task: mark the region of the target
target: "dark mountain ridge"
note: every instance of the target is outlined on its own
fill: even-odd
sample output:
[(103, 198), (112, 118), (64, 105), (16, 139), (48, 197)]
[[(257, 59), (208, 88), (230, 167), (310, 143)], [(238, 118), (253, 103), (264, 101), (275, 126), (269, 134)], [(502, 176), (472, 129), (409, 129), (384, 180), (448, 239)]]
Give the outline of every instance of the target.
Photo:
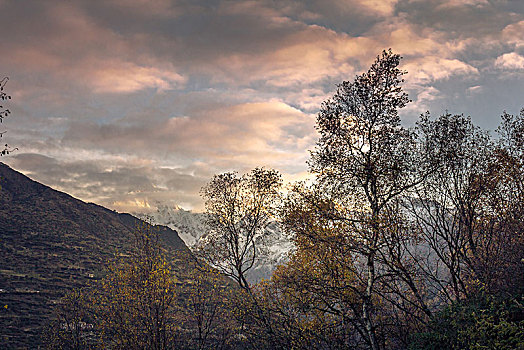
[[(144, 221), (127, 214), (121, 214), (98, 205), (84, 202), (32, 180), (0, 162), (0, 343), (3, 348), (38, 348), (40, 335), (52, 313), (53, 305), (70, 289), (86, 286), (90, 280), (99, 278), (106, 264), (114, 258), (117, 252), (124, 252), (130, 248), (133, 243), (133, 230)], [(170, 254), (189, 251), (177, 232), (165, 226), (158, 226), (162, 244)]]

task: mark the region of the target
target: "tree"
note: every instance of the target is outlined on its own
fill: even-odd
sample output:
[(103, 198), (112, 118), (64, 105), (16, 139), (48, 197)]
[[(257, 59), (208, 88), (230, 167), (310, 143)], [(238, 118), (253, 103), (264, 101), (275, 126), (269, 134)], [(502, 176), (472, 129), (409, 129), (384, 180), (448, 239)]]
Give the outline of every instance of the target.
[(360, 275), (365, 284), (365, 289), (362, 295), (362, 321), (369, 346), (374, 350), (380, 347), (377, 340), (374, 318), (374, 298), (377, 275), (376, 267), (379, 251), (383, 246), (386, 230), (387, 221), (381, 219), (388, 205), (422, 180), (418, 175), (417, 162), (414, 158), (416, 146), (413, 133), (401, 126), (398, 111), (410, 101), (400, 86), (404, 72), (398, 68), (401, 57), (388, 50), (381, 54), (366, 73), (356, 77), (354, 82), (342, 82), (332, 98), (323, 103), (317, 118), (317, 126), (320, 136), (310, 162), (311, 171), (317, 175), (317, 179), (324, 192), (334, 193), (334, 207), (343, 209), (337, 210), (333, 219), (350, 222), (354, 229), (351, 233), (359, 242), (353, 253), (362, 256), (363, 270)]
[(64, 297), (56, 310), (56, 318), (44, 338), (47, 347), (51, 349), (59, 348), (72, 349), (102, 348), (121, 349), (148, 349), (161, 350), (178, 348), (176, 330), (180, 328), (181, 316), (177, 313), (176, 304), (177, 289), (176, 281), (160, 245), (158, 233), (153, 226), (143, 223), (134, 231), (135, 245), (128, 254), (119, 254), (116, 260), (109, 265), (105, 277), (87, 288), (72, 291)]
[[(4, 77), (0, 82), (0, 98), (2, 105), (0, 105), (0, 123), (2, 123), (4, 118), (10, 116), (11, 112), (8, 108), (4, 107), (3, 102), (9, 100), (11, 100), (11, 96), (7, 94), (4, 90), (5, 86), (7, 83), (9, 79), (8, 77)], [(0, 156), (8, 155), (8, 154), (13, 151), (17, 149), (16, 148), (12, 148), (7, 144), (5, 144), (3, 148), (0, 152)], [(5, 131), (1, 131), (0, 134), (0, 139), (7, 132)]]
[(178, 326), (179, 321), (175, 306), (177, 292), (176, 281), (160, 245), (158, 233), (153, 226), (143, 223), (134, 232), (135, 243), (129, 254), (120, 254), (109, 266), (104, 277), (88, 288), (72, 291), (64, 297), (57, 310), (54, 325), (46, 334), (45, 339), (47, 348), (85, 349), (96, 347), (116, 349), (148, 349), (161, 350), (177, 348), (175, 331)]
[(158, 233), (152, 225), (144, 224), (135, 230), (135, 245), (129, 256), (110, 265), (107, 275), (94, 291), (93, 300), (98, 325), (104, 343), (111, 344), (111, 348), (130, 349), (150, 349), (161, 350), (175, 348), (177, 317), (175, 306), (177, 287), (171, 268), (160, 245)]
[[(85, 288), (73, 290), (62, 299), (55, 309), (55, 317), (44, 335), (44, 341), (48, 349), (77, 349), (100, 348), (123, 349), (222, 349), (241, 348), (239, 340), (233, 338), (238, 327), (231, 310), (239, 288), (230, 280), (225, 278), (216, 270), (196, 259), (192, 253), (184, 251), (178, 252), (174, 257), (175, 261), (169, 261), (167, 252), (163, 250), (159, 240), (158, 230), (149, 224), (141, 223), (134, 233), (135, 243), (131, 250), (118, 254), (113, 262), (109, 264), (102, 279)], [(172, 263), (185, 265), (175, 275)]]
[(350, 251), (354, 241), (347, 233), (350, 228), (343, 220), (337, 222), (327, 219), (334, 213), (333, 202), (328, 195), (315, 186), (308, 187), (300, 183), (293, 186), (282, 207), (281, 223), (284, 230), (290, 233), (295, 246), (295, 250), (286, 265), (278, 267), (267, 286), (263, 289), (265, 301), (278, 323), (276, 328), (289, 346), (295, 348), (320, 349), (346, 349), (355, 348), (362, 338), (360, 323), (362, 302), (355, 262)]
[(281, 176), (277, 171), (260, 168), (255, 168), (251, 172), (239, 177), (233, 172), (215, 175), (209, 183), (201, 189), (201, 193), (205, 201), (207, 220), (209, 231), (202, 239), (197, 249), (197, 255), (212, 266), (234, 280), (242, 290), (244, 297), (237, 304), (235, 313), (239, 316), (240, 323), (248, 319), (266, 331), (266, 335), (273, 348), (282, 348), (274, 331), (270, 316), (259, 302), (248, 280), (247, 274), (257, 260), (262, 258), (266, 255), (267, 241), (269, 234), (266, 228), (274, 218), (276, 211), (276, 203), (280, 195), (279, 190), (282, 184)]
[(482, 289), (495, 293), (505, 290), (513, 294), (522, 290), (522, 281), (509, 276), (522, 275), (522, 267), (518, 252), (523, 250), (524, 232), (521, 218), (524, 212), (524, 167), (522, 161), (522, 147), (518, 145), (522, 140), (524, 119), (521, 111), (521, 117), (503, 114), (498, 142), (494, 142), (488, 133), (473, 125), (470, 119), (460, 115), (445, 115), (435, 122), (426, 121), (421, 127), (433, 129), (427, 133), (435, 135), (434, 140), (446, 140), (448, 153), (440, 158), (441, 166), (413, 191), (414, 195), (406, 200), (415, 230), (428, 247), (432, 257), (430, 262), (420, 259), (416, 262), (423, 271), (429, 286), (440, 294), (432, 299), (441, 299), (445, 304), (468, 298)]
[(484, 228), (482, 237), (479, 241), (477, 273), (491, 292), (502, 292), (512, 295), (518, 295), (524, 293), (524, 281), (514, 276), (524, 276), (524, 266), (522, 259), (522, 251), (524, 251), (524, 198), (524, 108), (522, 108), (519, 115), (511, 115), (504, 112), (501, 124), (497, 131), (499, 135), (498, 143), (492, 153), (486, 175), (486, 189), (484, 197), (486, 208), (483, 223)]
[[(401, 86), (405, 72), (398, 68), (401, 57), (388, 50), (381, 54), (366, 73), (356, 77), (354, 81), (341, 83), (332, 98), (323, 103), (317, 118), (317, 127), (320, 137), (309, 164), (318, 181), (311, 188), (295, 187), (285, 204), (283, 219), (285, 230), (292, 235), (297, 245), (297, 257), (304, 253), (303, 241), (318, 246), (326, 246), (326, 258), (338, 263), (345, 272), (344, 276), (353, 276), (345, 288), (351, 290), (354, 297), (347, 313), (352, 328), (371, 349), (407, 346), (409, 334), (426, 325), (437, 307), (436, 294), (447, 291), (447, 276), (430, 274), (441, 265), (433, 253), (428, 253), (428, 245), (446, 260), (447, 254), (442, 250), (443, 236), (432, 237), (439, 231), (412, 218), (422, 218), (424, 210), (447, 208), (448, 203), (439, 202), (442, 193), (430, 184), (438, 182), (452, 169), (481, 169), (461, 155), (465, 152), (476, 156), (479, 162), (490, 151), (482, 132), (477, 131), (465, 117), (444, 115), (433, 122), (428, 115), (422, 115), (416, 127), (408, 129), (401, 126), (398, 111), (410, 101)], [(463, 266), (463, 254), (458, 261), (447, 262), (453, 278)], [(456, 181), (466, 188), (469, 180), (457, 173)], [(464, 232), (466, 226), (476, 221), (462, 221), (459, 231)], [(458, 253), (464, 246), (454, 245), (452, 250)], [(326, 297), (332, 291), (319, 289)], [(345, 304), (338, 296), (337, 306)], [(450, 217), (438, 217), (448, 223)], [(475, 152), (475, 145), (481, 149)]]
[(96, 340), (93, 333), (93, 317), (89, 303), (89, 294), (84, 290), (73, 290), (63, 297), (55, 308), (55, 318), (48, 326), (43, 335), (43, 339), (47, 349), (51, 350), (58, 349), (66, 349), (77, 350), (88, 349), (96, 345)]
[(511, 298), (511, 299), (496, 297), (485, 293), (481, 293), (467, 300), (457, 301), (452, 303), (441, 310), (436, 314), (427, 330), (412, 335), (408, 350), (450, 349), (455, 350), (467, 349), (471, 350), (484, 349), (503, 350), (522, 349), (524, 345), (524, 308), (520, 300)]
[(183, 291), (184, 293), (181, 305), (184, 322), (184, 328), (189, 330), (189, 339), (184, 339), (182, 348), (203, 350), (206, 349), (227, 349), (232, 343), (232, 337), (237, 327), (234, 316), (232, 318), (232, 305), (229, 304), (234, 298), (236, 292), (232, 285), (216, 269), (212, 268), (208, 265), (195, 261), (195, 265), (190, 267), (188, 276), (188, 282)]
[(236, 281), (241, 288), (249, 292), (250, 286), (246, 274), (254, 265), (256, 261), (265, 255), (265, 243), (268, 234), (265, 228), (273, 219), (275, 202), (279, 196), (279, 189), (282, 183), (281, 176), (277, 171), (257, 168), (239, 178), (234, 172), (215, 175), (209, 183), (201, 189), (201, 193), (205, 201), (207, 220), (207, 224), (210, 230), (203, 239), (198, 248), (199, 256), (226, 275)]
[[(469, 259), (465, 252), (469, 249), (476, 250), (476, 235), (485, 187), (485, 174), (493, 147), (488, 134), (472, 124), (471, 119), (460, 115), (445, 114), (435, 121), (429, 121), (427, 114), (419, 123), (419, 128), (434, 138), (428, 142), (430, 148), (435, 144), (446, 143), (446, 151), (440, 157), (436, 157), (440, 165), (438, 169), (427, 177), (424, 182), (413, 191), (412, 196), (406, 199), (414, 228), (423, 241), (427, 244), (432, 261), (417, 260), (431, 288), (437, 292), (433, 299), (440, 299), (446, 304), (466, 297), (470, 291), (466, 279)], [(437, 267), (428, 268), (431, 264)]]

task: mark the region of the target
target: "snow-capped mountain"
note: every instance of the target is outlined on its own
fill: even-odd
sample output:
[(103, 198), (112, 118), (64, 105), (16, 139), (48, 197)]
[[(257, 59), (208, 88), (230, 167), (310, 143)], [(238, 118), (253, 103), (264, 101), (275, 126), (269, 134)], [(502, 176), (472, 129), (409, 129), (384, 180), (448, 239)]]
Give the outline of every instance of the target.
[(157, 204), (157, 210), (151, 213), (145, 214), (138, 213), (132, 214), (141, 219), (150, 219), (152, 224), (163, 225), (168, 227), (176, 231), (181, 239), (185, 242), (188, 247), (193, 247), (206, 230), (204, 222), (204, 214), (200, 213), (194, 213), (177, 206), (174, 207), (162, 204)]
[[(180, 237), (186, 244), (191, 249), (195, 247), (201, 237), (206, 234), (205, 214), (201, 213), (194, 213), (177, 206), (170, 206), (163, 204), (156, 204), (157, 210), (148, 214), (142, 214), (136, 213), (132, 215), (142, 219), (150, 219), (152, 224), (165, 225), (172, 229), (177, 231)], [(263, 279), (268, 279), (276, 268), (278, 266), (288, 261), (289, 253), (293, 249), (293, 245), (275, 222), (267, 226), (269, 247), (267, 247), (268, 255), (256, 263), (254, 267), (248, 272), (248, 279), (252, 282), (257, 282)]]
[(250, 282), (257, 282), (263, 279), (269, 279), (276, 268), (276, 267), (285, 263), (289, 260), (289, 255), (293, 248), (293, 244), (285, 234), (281, 231), (276, 222), (271, 222), (266, 229), (268, 234), (268, 242), (270, 242), (267, 248), (267, 256), (257, 262), (253, 268), (248, 272), (247, 277)]

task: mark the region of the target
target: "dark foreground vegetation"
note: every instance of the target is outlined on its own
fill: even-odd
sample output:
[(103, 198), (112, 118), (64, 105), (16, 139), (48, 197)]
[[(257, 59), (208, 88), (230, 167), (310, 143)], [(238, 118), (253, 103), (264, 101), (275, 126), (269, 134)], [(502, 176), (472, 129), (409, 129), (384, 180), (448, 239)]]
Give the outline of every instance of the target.
[[(410, 100), (401, 87), (403, 72), (398, 68), (401, 57), (385, 50), (366, 73), (340, 85), (333, 97), (322, 104), (317, 120), (319, 140), (308, 164), (315, 181), (295, 184), (283, 195), (278, 172), (260, 168), (242, 176), (232, 173), (216, 175), (202, 191), (208, 214), (209, 231), (195, 253), (192, 283), (177, 285), (171, 266), (154, 233), (147, 226), (136, 231), (134, 248), (110, 266), (106, 275), (87, 289), (78, 289), (63, 299), (56, 312), (56, 320), (45, 335), (50, 348), (173, 349), (514, 349), (524, 348), (524, 219), (524, 108), (519, 115), (504, 114), (495, 136), (476, 127), (467, 116), (446, 114), (436, 118), (424, 113), (413, 128), (402, 127), (398, 113)], [(279, 267), (270, 280), (253, 286), (244, 277), (256, 260), (264, 256), (266, 244), (264, 226), (275, 219), (296, 245), (287, 264)]]

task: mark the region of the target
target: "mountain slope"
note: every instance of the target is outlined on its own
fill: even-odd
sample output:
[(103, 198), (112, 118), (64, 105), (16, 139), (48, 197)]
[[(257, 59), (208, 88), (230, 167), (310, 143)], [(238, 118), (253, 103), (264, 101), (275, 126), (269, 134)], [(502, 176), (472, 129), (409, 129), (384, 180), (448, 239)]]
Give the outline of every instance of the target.
[[(0, 162), (0, 342), (4, 348), (37, 348), (41, 331), (51, 314), (54, 303), (69, 289), (85, 286), (89, 280), (99, 278), (105, 264), (114, 257), (116, 252), (125, 252), (132, 243), (133, 237), (132, 232), (140, 220), (128, 214), (121, 214), (91, 203), (86, 203), (34, 181)], [(172, 253), (189, 251), (176, 232), (166, 227), (159, 227), (163, 245)]]

